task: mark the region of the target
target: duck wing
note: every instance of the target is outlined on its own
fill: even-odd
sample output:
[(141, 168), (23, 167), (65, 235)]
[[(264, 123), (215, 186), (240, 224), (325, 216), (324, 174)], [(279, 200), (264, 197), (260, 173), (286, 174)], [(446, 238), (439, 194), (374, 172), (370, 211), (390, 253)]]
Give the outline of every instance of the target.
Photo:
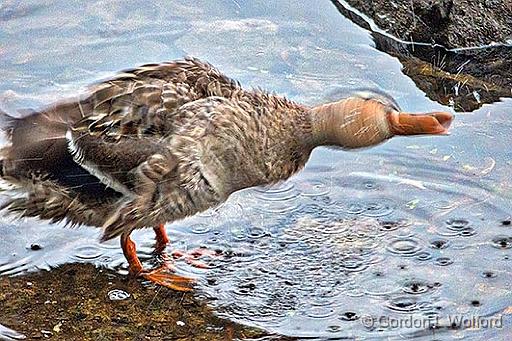
[[(90, 189), (92, 195), (98, 192), (95, 178), (86, 172), (73, 160), (68, 149), (70, 130), (75, 138), (75, 147), (97, 152), (93, 153), (85, 152), (83, 157), (96, 159), (97, 163), (119, 167), (115, 172), (120, 173), (128, 171), (146, 157), (150, 156), (158, 147), (160, 138), (173, 132), (175, 126), (184, 123), (177, 121), (185, 119), (173, 116), (176, 109), (189, 102), (211, 96), (230, 96), (241, 91), (240, 85), (209, 64), (192, 58), (157, 64), (148, 64), (122, 72), (114, 77), (92, 86), (87, 94), (79, 99), (74, 99), (58, 102), (40, 111), (30, 113), (21, 118), (15, 118), (4, 113), (0, 114), (0, 127), (7, 132), (12, 145), (2, 149), (0, 157), (2, 163), (0, 171), (11, 179), (23, 180), (32, 178), (34, 174), (48, 175), (65, 187), (72, 187), (78, 190)], [(113, 155), (122, 155), (123, 164), (112, 162)], [(101, 147), (111, 149), (110, 153), (100, 153)]]
[(130, 176), (129, 172), (153, 155), (164, 153), (166, 149), (161, 139), (172, 134), (176, 128), (185, 124), (188, 118), (176, 114), (182, 105), (210, 96), (229, 97), (241, 92), (240, 84), (226, 76), (212, 66), (197, 59), (187, 59), (158, 64), (147, 64), (132, 70), (124, 71), (114, 78), (96, 85), (88, 98), (84, 102), (82, 107), (87, 109), (77, 121), (72, 124), (66, 135), (69, 148), (76, 162), (114, 189), (124, 192)]
[[(0, 114), (0, 128), (6, 132), (12, 143), (0, 151), (0, 176), (28, 193), (28, 197), (15, 202), (17, 210), (31, 216), (37, 215), (57, 221), (66, 216), (75, 223), (100, 224), (104, 213), (97, 213), (105, 200), (113, 204), (128, 192), (132, 193), (137, 172), (142, 171), (151, 177), (173, 169), (174, 161), (163, 141), (178, 125), (185, 124), (188, 118), (174, 115), (177, 109), (189, 102), (212, 96), (229, 97), (241, 91), (240, 85), (210, 65), (195, 59), (190, 58), (161, 64), (149, 64), (123, 72), (112, 78), (92, 86), (89, 93), (79, 99), (58, 102), (42, 110), (20, 118), (14, 118), (4, 113)], [(56, 213), (48, 210), (49, 193), (55, 194), (57, 206), (69, 207)], [(112, 210), (112, 206), (105, 206), (106, 211)], [(74, 211), (77, 217), (69, 217)]]

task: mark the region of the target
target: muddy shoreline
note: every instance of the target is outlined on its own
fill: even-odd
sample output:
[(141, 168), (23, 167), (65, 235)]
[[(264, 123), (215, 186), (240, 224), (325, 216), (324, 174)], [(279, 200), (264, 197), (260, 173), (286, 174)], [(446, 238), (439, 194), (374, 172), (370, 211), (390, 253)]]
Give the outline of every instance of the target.
[[(64, 339), (71, 340), (219, 340), (245, 339), (288, 340), (285, 338), (272, 336), (260, 330), (236, 324), (216, 317), (211, 309), (188, 293), (177, 292), (161, 287), (144, 286), (140, 280), (127, 278), (109, 270), (97, 268), (87, 264), (68, 264), (53, 270), (12, 277), (4, 276), (0, 277), (0, 324), (26, 336), (26, 340)], [(0, 334), (0, 340), (6, 337)]]

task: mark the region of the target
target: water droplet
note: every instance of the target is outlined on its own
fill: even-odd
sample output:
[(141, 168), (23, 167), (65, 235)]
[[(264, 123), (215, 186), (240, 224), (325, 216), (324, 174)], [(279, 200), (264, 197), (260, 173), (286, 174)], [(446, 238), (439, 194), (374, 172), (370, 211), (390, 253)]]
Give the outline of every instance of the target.
[(349, 203), (340, 207), (344, 212), (351, 214), (357, 215), (362, 213), (365, 209), (361, 204), (357, 203)]
[(500, 235), (501, 236), (496, 236), (496, 237), (492, 239), (492, 246), (496, 248), (503, 249), (508, 249), (512, 248), (512, 237)]
[(247, 233), (247, 236), (252, 239), (259, 239), (265, 236), (268, 236), (269, 234), (264, 228), (255, 226), (251, 226), (246, 233)]
[(444, 239), (436, 239), (431, 241), (431, 248), (436, 249), (443, 249), (448, 248), (449, 244), (449, 241)]
[(446, 222), (448, 229), (454, 231), (458, 231), (466, 229), (469, 225), (469, 221), (468, 221), (464, 219), (450, 219), (446, 221)]
[(112, 256), (104, 255), (99, 258), (98, 259), (98, 263), (107, 265), (111, 263), (113, 260)]
[(448, 257), (440, 257), (435, 260), (434, 264), (441, 266), (445, 266), (453, 264), (453, 260)]
[(207, 233), (211, 231), (211, 229), (210, 225), (206, 224), (195, 224), (190, 227), (191, 232), (195, 234), (203, 234)]
[(408, 281), (404, 283), (402, 289), (405, 293), (414, 294), (422, 294), (427, 292), (434, 286), (420, 280), (411, 280), (413, 281)]
[(114, 289), (108, 292), (108, 296), (111, 301), (118, 301), (128, 299), (130, 296), (131, 295), (127, 292), (123, 290), (119, 289)]
[(350, 311), (346, 311), (348, 312), (341, 313), (339, 318), (344, 321), (353, 321), (359, 319), (359, 317), (357, 313)]
[(371, 181), (368, 181), (363, 184), (363, 187), (368, 190), (373, 190), (377, 188), (378, 186), (375, 182)]
[(385, 202), (375, 201), (377, 202), (370, 202), (366, 203), (365, 208), (362, 214), (369, 217), (380, 217), (385, 216), (391, 214), (394, 210), (394, 208), (392, 204)]
[(405, 313), (406, 312), (412, 312), (420, 309), (417, 300), (411, 297), (401, 296), (393, 299), (392, 299), (386, 303), (386, 306), (390, 309), (394, 311)]
[(311, 306), (306, 309), (306, 316), (313, 318), (320, 319), (326, 318), (331, 316), (336, 313), (335, 312), (335, 311), (332, 307), (328, 306)]
[(328, 332), (333, 333), (337, 333), (341, 331), (342, 330), (341, 326), (335, 325), (331, 325), (326, 328), (327, 333)]
[(468, 237), (476, 235), (477, 233), (473, 228), (469, 227), (467, 227), (459, 232), (459, 235), (464, 237)]
[(81, 260), (91, 260), (99, 258), (102, 254), (102, 250), (97, 246), (93, 245), (82, 245), (77, 248), (73, 257), (78, 259)]
[(410, 224), (409, 220), (403, 219), (399, 219), (401, 220), (391, 221), (393, 220), (385, 221), (379, 221), (381, 231), (393, 231), (403, 227), (409, 226)]
[(43, 248), (40, 244), (34, 243), (30, 245), (30, 249), (34, 251), (41, 250)]
[(329, 194), (331, 187), (327, 185), (322, 181), (318, 180), (313, 180), (308, 182), (298, 183), (296, 184), (296, 188), (299, 190), (301, 195), (309, 197), (321, 196)]
[(497, 274), (495, 272), (491, 271), (483, 271), (482, 273), (482, 277), (487, 278), (493, 278), (497, 277)]
[(345, 270), (345, 271), (354, 272), (359, 272), (363, 271), (368, 268), (369, 264), (368, 260), (360, 256), (352, 255), (350, 255), (342, 260), (341, 264), (341, 268)]
[(393, 253), (403, 256), (408, 257), (413, 256), (419, 252), (422, 249), (418, 240), (411, 238), (400, 238), (391, 241), (387, 247), (387, 250)]
[(432, 254), (427, 251), (424, 251), (417, 253), (415, 257), (417, 258), (416, 259), (420, 261), (424, 261), (428, 260), (432, 258)]

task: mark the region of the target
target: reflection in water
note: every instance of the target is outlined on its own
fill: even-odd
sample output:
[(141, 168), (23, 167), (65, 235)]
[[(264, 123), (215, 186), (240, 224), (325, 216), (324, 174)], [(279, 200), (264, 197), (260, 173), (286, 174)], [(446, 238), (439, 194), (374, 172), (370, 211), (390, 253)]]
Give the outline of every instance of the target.
[[(286, 335), (309, 337), (379, 336), (433, 338), (432, 329), (399, 329), (361, 323), (368, 316), (433, 318), (439, 325), (434, 334), (447, 333), (454, 337), (504, 339), (510, 329), (455, 330), (447, 327), (449, 314), (495, 316), (512, 305), (510, 286), (512, 269), (511, 184), (510, 120), (511, 100), (506, 100), (457, 117), (451, 135), (444, 138), (401, 138), (367, 151), (352, 153), (318, 148), (303, 173), (274, 188), (244, 190), (216, 209), (168, 226), (172, 243), (167, 252), (205, 247), (221, 252), (222, 256), (211, 260), (210, 269), (197, 269), (178, 258), (176, 265), (178, 272), (198, 277), (197, 297), (205, 298), (223, 317)], [(142, 63), (173, 59), (188, 54), (208, 60), (247, 86), (262, 86), (304, 102), (314, 103), (353, 87), (380, 87), (395, 96), (403, 107), (413, 111), (446, 108), (427, 99), (401, 72), (399, 62), (374, 48), (370, 35), (340, 15), (328, 0), (312, 6), (290, 1), (169, 1), (132, 2), (92, 1), (79, 5), (58, 1), (28, 1), (21, 4), (10, 2), (0, 8), (2, 15), (0, 57), (0, 106), (8, 111), (47, 104), (115, 71)], [(100, 231), (91, 228), (67, 229), (31, 219), (14, 223), (6, 217), (0, 226), (0, 276), (52, 268), (68, 262), (92, 263), (126, 273), (126, 265), (116, 240), (101, 244), (97, 242)], [(143, 263), (154, 263), (152, 232), (140, 231), (134, 233)], [(123, 292), (112, 292), (111, 300), (125, 298)]]

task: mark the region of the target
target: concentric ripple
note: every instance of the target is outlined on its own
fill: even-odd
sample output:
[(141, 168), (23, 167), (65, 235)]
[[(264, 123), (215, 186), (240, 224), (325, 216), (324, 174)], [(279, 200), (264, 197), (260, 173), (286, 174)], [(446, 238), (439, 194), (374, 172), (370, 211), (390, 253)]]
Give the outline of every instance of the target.
[(364, 199), (360, 201), (354, 201), (342, 202), (338, 203), (338, 207), (344, 212), (354, 215), (361, 215), (374, 218), (388, 216), (394, 211), (396, 207), (396, 203), (388, 199), (382, 198), (374, 198), (372, 199)]
[(395, 254), (405, 257), (410, 257), (415, 255), (421, 251), (423, 247), (421, 245), (421, 241), (415, 238), (397, 238), (390, 241), (387, 247), (387, 250)]
[(388, 300), (385, 304), (387, 308), (395, 312), (402, 313), (411, 313), (417, 311), (419, 311), (421, 306), (416, 298), (409, 296), (398, 296)]
[(256, 206), (258, 210), (275, 214), (285, 214), (300, 208), (300, 193), (292, 182), (285, 182), (283, 184), (266, 189), (258, 188), (254, 190), (254, 197), (256, 200)]
[(79, 260), (84, 260), (89, 261), (94, 260), (100, 258), (103, 254), (103, 250), (99, 247), (95, 245), (81, 245), (76, 248), (74, 253), (73, 256), (74, 257)]

